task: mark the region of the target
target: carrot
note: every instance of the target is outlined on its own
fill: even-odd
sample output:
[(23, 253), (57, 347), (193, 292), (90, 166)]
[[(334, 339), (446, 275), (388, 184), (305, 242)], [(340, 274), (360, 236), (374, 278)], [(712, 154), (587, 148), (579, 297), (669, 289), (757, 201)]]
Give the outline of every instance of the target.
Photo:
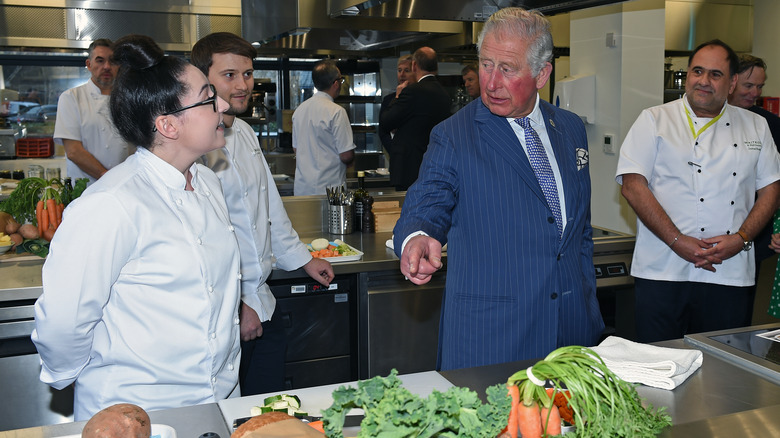
[(64, 203), (61, 203), (57, 204), (58, 219), (58, 223), (61, 224), (62, 222), (62, 218), (65, 207), (65, 205)]
[(545, 436), (556, 436), (561, 434), (561, 418), (558, 407), (552, 403), (550, 408), (542, 407), (540, 411), (541, 421), (544, 426)]
[(307, 423), (309, 426), (320, 432), (324, 433), (324, 424), (322, 420), (318, 420), (320, 421), (314, 421)]
[(533, 400), (530, 405), (527, 405), (523, 402), (519, 403), (517, 408), (518, 426), (519, 431), (522, 438), (541, 438), (542, 434), (542, 428), (539, 404)]
[(508, 422), (507, 430), (506, 430), (511, 438), (518, 438), (518, 406), (520, 403), (520, 395), (518, 386), (514, 385), (507, 385), (508, 391), (512, 401)]
[(38, 233), (40, 237), (43, 233), (44, 229), (43, 224), (44, 220), (43, 219), (43, 207), (44, 201), (40, 199), (36, 205), (36, 218), (38, 229)]
[(49, 198), (46, 202), (45, 208), (47, 211), (48, 216), (50, 225), (55, 229), (56, 229), (58, 225), (57, 218), (57, 209), (55, 200), (53, 198)]

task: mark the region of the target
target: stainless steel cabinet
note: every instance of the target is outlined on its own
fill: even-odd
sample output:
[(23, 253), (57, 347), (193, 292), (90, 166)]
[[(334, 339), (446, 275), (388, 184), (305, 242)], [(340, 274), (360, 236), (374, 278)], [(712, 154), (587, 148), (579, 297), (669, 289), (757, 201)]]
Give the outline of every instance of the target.
[(360, 332), (367, 334), (361, 350), (361, 378), (367, 378), (378, 375), (387, 375), (393, 367), (403, 374), (434, 370), (436, 365), (440, 314), (446, 270), (439, 271), (426, 285), (415, 285), (405, 279), (398, 270), (373, 272), (366, 274), (367, 295), (365, 328)]

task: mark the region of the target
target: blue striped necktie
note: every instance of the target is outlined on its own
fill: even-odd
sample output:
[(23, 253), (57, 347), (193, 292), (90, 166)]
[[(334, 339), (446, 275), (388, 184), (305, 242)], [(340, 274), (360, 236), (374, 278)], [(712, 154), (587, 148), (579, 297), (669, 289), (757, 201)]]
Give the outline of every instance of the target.
[(549, 206), (555, 218), (560, 238), (563, 231), (560, 204), (555, 178), (548, 158), (541, 141), (536, 131), (532, 128), (528, 117), (514, 119), (524, 129), (526, 147), (530, 163)]

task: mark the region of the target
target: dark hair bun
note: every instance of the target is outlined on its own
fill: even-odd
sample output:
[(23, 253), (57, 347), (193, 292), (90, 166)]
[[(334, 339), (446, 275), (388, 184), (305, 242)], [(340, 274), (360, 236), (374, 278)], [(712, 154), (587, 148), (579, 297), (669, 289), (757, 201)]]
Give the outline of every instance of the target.
[(138, 70), (145, 69), (154, 66), (164, 59), (164, 52), (151, 37), (135, 34), (131, 34), (120, 38), (114, 43), (112, 60), (124, 67)]

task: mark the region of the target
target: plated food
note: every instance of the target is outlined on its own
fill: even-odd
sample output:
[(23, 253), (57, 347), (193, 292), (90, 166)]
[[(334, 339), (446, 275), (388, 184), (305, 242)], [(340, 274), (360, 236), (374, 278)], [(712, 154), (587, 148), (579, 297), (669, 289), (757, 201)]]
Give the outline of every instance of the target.
[(332, 263), (359, 260), (363, 253), (339, 239), (333, 241), (323, 238), (317, 238), (307, 245), (312, 257), (324, 259)]

